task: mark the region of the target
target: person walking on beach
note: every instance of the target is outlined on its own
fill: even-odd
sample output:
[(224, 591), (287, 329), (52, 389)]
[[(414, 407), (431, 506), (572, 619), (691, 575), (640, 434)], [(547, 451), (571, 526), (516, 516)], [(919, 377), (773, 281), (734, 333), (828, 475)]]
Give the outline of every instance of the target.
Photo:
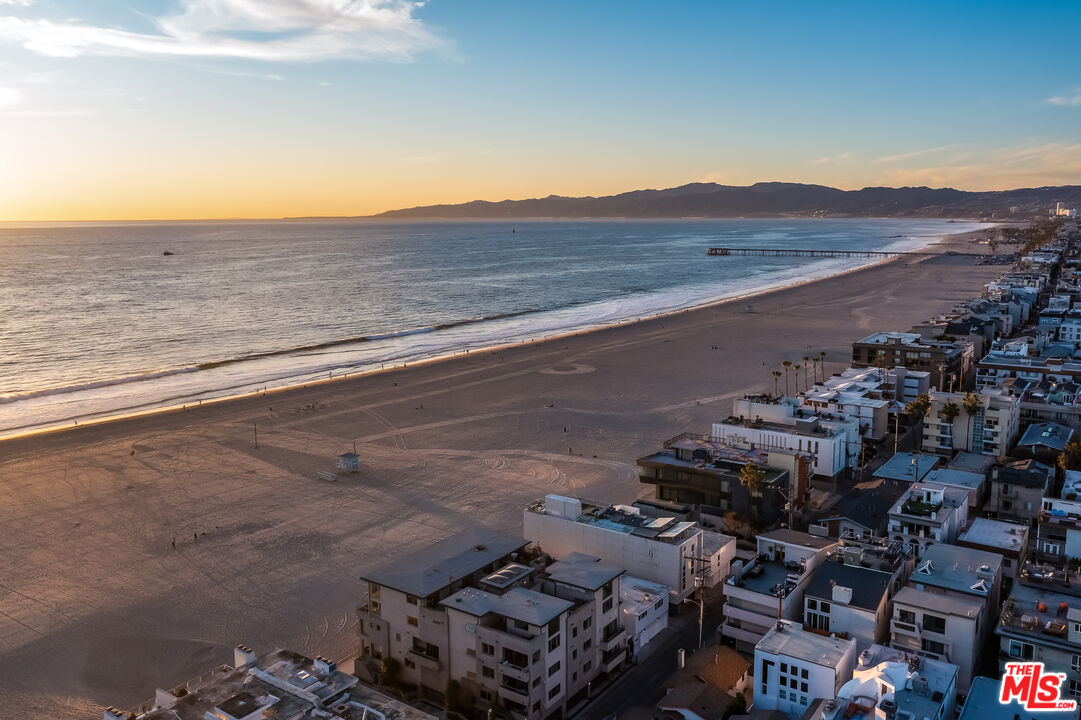
[(177, 549), (176, 548), (176, 539), (175, 536), (172, 540), (171, 545), (173, 550)]

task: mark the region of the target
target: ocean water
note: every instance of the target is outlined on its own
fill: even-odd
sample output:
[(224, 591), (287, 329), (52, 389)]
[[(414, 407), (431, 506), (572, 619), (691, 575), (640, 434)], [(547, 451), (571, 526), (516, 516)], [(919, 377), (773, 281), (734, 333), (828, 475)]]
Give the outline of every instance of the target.
[(296, 222), (54, 225), (0, 225), (0, 436), (157, 407), (185, 404), (348, 373), (358, 373), (460, 351), (595, 327), (670, 311), (837, 273), (874, 260), (737, 257), (706, 257), (710, 245), (855, 249), (916, 249), (944, 234), (979, 228), (975, 223), (922, 220), (860, 220), (707, 220), (369, 223), (365, 222)]

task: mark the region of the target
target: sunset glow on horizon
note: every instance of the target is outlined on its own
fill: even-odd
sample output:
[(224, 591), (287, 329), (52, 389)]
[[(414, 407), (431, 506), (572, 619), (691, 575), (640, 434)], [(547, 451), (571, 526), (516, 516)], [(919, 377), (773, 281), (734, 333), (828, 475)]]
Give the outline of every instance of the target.
[(1081, 183), (1081, 78), (1071, 42), (1056, 42), (1047, 25), (1077, 26), (1081, 8), (1053, 3), (927, 3), (886, 8), (854, 3), (823, 6), (686, 3), (674, 7), (633, 3), (408, 2), (404, 0), (155, 0), (130, 6), (115, 1), (0, 0), (0, 221), (257, 218), (364, 215), (409, 206), (564, 195), (602, 195), (702, 181), (741, 185), (762, 181), (805, 182), (841, 187), (925, 185), (978, 191)]

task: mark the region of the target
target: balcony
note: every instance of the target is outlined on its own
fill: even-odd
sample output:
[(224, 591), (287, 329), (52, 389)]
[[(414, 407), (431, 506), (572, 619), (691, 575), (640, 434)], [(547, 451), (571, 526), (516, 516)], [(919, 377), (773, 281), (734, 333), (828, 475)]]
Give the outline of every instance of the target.
[(922, 627), (917, 623), (908, 623), (895, 618), (891, 618), (890, 627), (892, 635), (902, 635), (919, 639), (922, 635)]
[(902, 505), (902, 512), (905, 514), (926, 517), (930, 517), (941, 509), (941, 503), (929, 503), (910, 499)]
[(519, 681), (527, 681), (530, 676), (528, 667), (521, 667), (516, 665), (510, 661), (505, 660), (500, 663), (500, 669), (503, 677), (508, 678), (512, 678)]
[(520, 682), (509, 678), (504, 678), (499, 687), (499, 693), (503, 698), (528, 705), (529, 701), (529, 687), (527, 683)]
[(410, 648), (407, 653), (408, 657), (414, 661), (420, 667), (430, 670), (439, 670), (441, 666), (437, 657), (433, 657), (426, 653), (416, 648)]
[(606, 629), (602, 636), (601, 647), (602, 651), (608, 650), (624, 642), (626, 638), (626, 632), (622, 625), (618, 625), (613, 629)]
[(610, 673), (622, 664), (626, 656), (626, 652), (624, 648), (620, 648), (616, 650), (603, 653), (601, 661), (601, 670), (605, 673)]

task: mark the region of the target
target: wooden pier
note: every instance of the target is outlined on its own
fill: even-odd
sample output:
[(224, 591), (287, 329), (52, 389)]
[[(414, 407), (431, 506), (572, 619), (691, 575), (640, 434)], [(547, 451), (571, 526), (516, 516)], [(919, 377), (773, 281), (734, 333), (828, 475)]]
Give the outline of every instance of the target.
[(984, 256), (976, 253), (962, 253), (951, 251), (940, 253), (924, 251), (903, 251), (857, 250), (779, 248), (753, 248), (709, 247), (707, 251), (707, 256), (755, 256), (778, 257), (883, 257), (902, 256), (929, 257), (943, 254), (979, 257)]

